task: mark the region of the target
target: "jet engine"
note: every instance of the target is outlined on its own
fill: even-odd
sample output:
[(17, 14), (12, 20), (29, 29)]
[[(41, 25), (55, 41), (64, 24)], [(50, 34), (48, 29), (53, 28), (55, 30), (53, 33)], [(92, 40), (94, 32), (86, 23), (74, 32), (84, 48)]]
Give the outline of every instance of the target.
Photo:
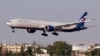
[(49, 32), (53, 31), (57, 31), (62, 29), (62, 27), (60, 26), (53, 26), (49, 25), (45, 27), (46, 31), (50, 31)]
[(50, 32), (55, 30), (55, 27), (50, 25), (49, 25), (45, 27), (47, 31), (49, 31)]
[(29, 33), (33, 33), (37, 31), (33, 29), (32, 29), (27, 29), (28, 34)]

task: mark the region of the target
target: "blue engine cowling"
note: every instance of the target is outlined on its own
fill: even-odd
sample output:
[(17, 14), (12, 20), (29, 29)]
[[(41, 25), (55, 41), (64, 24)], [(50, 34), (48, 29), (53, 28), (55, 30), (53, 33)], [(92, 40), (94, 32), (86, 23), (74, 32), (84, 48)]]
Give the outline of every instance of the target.
[(28, 34), (29, 33), (33, 33), (37, 31), (33, 29), (32, 29), (27, 29)]
[(48, 25), (47, 27), (46, 25), (46, 30), (50, 32), (55, 30), (55, 27), (50, 25)]

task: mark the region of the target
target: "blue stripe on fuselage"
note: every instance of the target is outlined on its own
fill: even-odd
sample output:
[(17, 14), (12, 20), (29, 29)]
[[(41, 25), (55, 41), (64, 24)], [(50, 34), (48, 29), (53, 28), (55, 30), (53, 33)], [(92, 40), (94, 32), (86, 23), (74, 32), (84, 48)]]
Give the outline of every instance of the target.
[(87, 27), (82, 27), (84, 28), (79, 28), (69, 29), (71, 30), (66, 29), (60, 30), (63, 32), (71, 32), (83, 30), (87, 29)]

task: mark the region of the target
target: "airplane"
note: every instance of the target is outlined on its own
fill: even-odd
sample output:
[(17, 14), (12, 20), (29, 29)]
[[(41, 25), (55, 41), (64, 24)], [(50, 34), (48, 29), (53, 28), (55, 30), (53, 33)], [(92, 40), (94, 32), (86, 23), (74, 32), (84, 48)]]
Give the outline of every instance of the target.
[(49, 35), (45, 32), (52, 32), (52, 34), (57, 36), (60, 35), (56, 32), (73, 32), (87, 29), (89, 27), (85, 26), (84, 26), (86, 21), (90, 21), (91, 20), (86, 20), (86, 15), (87, 17), (88, 12), (84, 12), (84, 14), (80, 17), (79, 21), (76, 22), (66, 23), (52, 22), (46, 21), (34, 20), (20, 19), (14, 19), (10, 20), (6, 23), (8, 26), (12, 28), (12, 32), (15, 32), (14, 28), (15, 30), (15, 28), (26, 29), (27, 32), (30, 33), (35, 33), (37, 29), (38, 30), (42, 30), (44, 32), (40, 35), (47, 36)]

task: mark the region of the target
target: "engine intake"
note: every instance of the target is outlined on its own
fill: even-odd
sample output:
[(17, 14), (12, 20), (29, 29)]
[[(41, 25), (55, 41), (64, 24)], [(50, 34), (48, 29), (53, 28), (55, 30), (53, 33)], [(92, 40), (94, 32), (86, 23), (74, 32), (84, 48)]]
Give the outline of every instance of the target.
[(47, 31), (49, 31), (50, 32), (55, 30), (55, 27), (50, 25), (49, 25), (45, 27)]
[(28, 34), (29, 33), (33, 33), (37, 31), (33, 29), (32, 29), (27, 29)]

